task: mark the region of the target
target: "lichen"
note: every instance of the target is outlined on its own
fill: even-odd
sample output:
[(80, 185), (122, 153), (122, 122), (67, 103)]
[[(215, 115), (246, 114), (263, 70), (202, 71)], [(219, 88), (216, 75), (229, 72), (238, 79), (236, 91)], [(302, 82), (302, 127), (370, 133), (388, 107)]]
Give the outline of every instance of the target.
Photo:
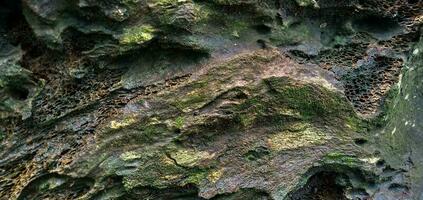
[(135, 151), (130, 151), (128, 152), (122, 153), (120, 157), (123, 161), (128, 161), (141, 158), (142, 155), (139, 153)]
[(170, 153), (170, 156), (175, 160), (177, 164), (186, 167), (193, 167), (199, 164), (200, 161), (213, 159), (214, 155), (215, 154), (204, 151), (197, 151), (189, 149), (183, 149), (175, 151), (174, 151)]
[(126, 116), (128, 117), (124, 117), (126, 118), (120, 121), (112, 120), (110, 123), (110, 128), (113, 129), (120, 129), (130, 125), (134, 123), (135, 121), (135, 119), (131, 116)]
[(207, 178), (210, 182), (215, 183), (222, 177), (224, 173), (224, 169), (222, 168), (223, 169), (219, 169), (211, 171), (210, 172), (207, 176)]
[(317, 129), (310, 127), (302, 131), (294, 132), (286, 131), (274, 134), (269, 138), (267, 142), (270, 148), (274, 151), (292, 150), (293, 149), (309, 147), (317, 145), (322, 145), (328, 140), (332, 138)]
[(154, 38), (156, 29), (153, 26), (149, 25), (140, 25), (142, 26), (133, 27), (126, 29), (120, 38), (120, 43), (123, 44), (142, 44), (153, 39)]

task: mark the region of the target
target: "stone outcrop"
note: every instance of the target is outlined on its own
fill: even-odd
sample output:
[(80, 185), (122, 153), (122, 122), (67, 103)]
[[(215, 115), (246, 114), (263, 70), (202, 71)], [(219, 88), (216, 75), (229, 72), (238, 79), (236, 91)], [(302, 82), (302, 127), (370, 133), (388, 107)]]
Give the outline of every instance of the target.
[(420, 28), (423, 21), (423, 2), (412, 0), (391, 1), (383, 0), (358, 1), (304, 0), (109, 0), (21, 0), (4, 0), (0, 5), (0, 199), (305, 199), (423, 199), (422, 179), (421, 116), (422, 101), (421, 86), (423, 48)]

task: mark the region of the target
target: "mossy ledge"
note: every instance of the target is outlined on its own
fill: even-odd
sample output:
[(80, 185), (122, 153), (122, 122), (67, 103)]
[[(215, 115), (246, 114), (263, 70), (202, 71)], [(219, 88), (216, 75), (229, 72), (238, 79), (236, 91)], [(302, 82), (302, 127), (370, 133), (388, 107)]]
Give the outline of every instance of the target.
[(374, 0), (362, 1), (291, 0), (69, 0), (1, 0), (0, 9), (0, 200), (53, 199), (103, 200), (120, 199), (210, 199), (323, 200), (382, 199), (418, 199), (422, 197), (423, 161), (421, 110), (423, 97), (421, 91), (423, 49), (421, 40), (422, 2), (413, 0), (403, 1)]

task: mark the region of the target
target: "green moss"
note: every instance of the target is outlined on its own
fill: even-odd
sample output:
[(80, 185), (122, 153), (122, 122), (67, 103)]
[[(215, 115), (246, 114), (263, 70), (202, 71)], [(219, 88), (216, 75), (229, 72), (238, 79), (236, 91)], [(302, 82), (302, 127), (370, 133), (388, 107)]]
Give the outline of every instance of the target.
[(243, 127), (248, 127), (252, 125), (253, 125), (253, 124), (256, 119), (256, 115), (253, 113), (245, 113), (247, 114), (242, 114), (238, 115), (238, 119), (240, 123)]
[(153, 27), (149, 25), (141, 25), (143, 26), (134, 27), (125, 30), (120, 39), (120, 43), (123, 44), (142, 44), (153, 39), (155, 30), (154, 27)]
[(346, 126), (352, 130), (352, 131), (357, 132), (363, 133), (367, 131), (368, 127), (368, 121), (362, 119), (354, 115), (352, 116), (348, 116), (345, 120)]
[(245, 21), (234, 20), (229, 24), (227, 24), (228, 29), (229, 27), (228, 33), (233, 36), (239, 38), (240, 36), (239, 34), (248, 29), (250, 25), (249, 23)]
[(199, 80), (201, 81), (192, 82), (194, 83), (190, 84), (190, 87), (194, 88), (192, 89), (196, 89), (205, 88), (207, 85), (208, 87), (208, 81), (206, 80)]
[(182, 185), (191, 184), (199, 185), (204, 181), (207, 179), (208, 171), (202, 170), (194, 170), (194, 171), (190, 173), (190, 174), (187, 178), (182, 181)]
[(164, 131), (163, 127), (159, 127), (152, 125), (148, 126), (146, 126), (143, 131), (143, 136), (144, 134), (146, 138), (151, 139), (152, 139), (156, 136), (164, 132)]
[(344, 153), (340, 152), (333, 152), (329, 153), (323, 157), (322, 162), (326, 164), (337, 164), (346, 165), (350, 167), (354, 167), (358, 166), (362, 163), (356, 156), (352, 155), (348, 155)]
[(176, 128), (181, 129), (183, 128), (185, 121), (184, 117), (179, 116), (179, 118), (178, 116), (175, 120), (175, 124)]
[(285, 78), (271, 78), (266, 80), (267, 84), (274, 90), (274, 95), (276, 98), (277, 103), (282, 103), (290, 108), (298, 111), (304, 119), (320, 118), (324, 116), (328, 118), (335, 116), (343, 118), (353, 115), (353, 109), (346, 99), (342, 98), (340, 94), (330, 91), (328, 89), (310, 84), (294, 84), (289, 80)]
[(138, 104), (144, 105), (146, 101), (144, 99), (140, 99), (139, 101), (138, 99)]
[[(291, 127), (300, 120), (302, 124), (308, 124), (311, 122), (316, 122), (333, 125), (343, 130), (346, 129), (358, 132), (364, 131), (366, 127), (366, 123), (357, 117), (350, 103), (340, 94), (336, 92), (317, 85), (302, 83), (297, 82), (288, 78), (269, 78), (264, 81), (265, 83), (254, 89), (252, 87), (248, 93), (256, 95), (229, 109), (235, 114), (235, 119), (244, 129), (258, 124), (269, 126), (275, 131), (284, 131), (288, 129), (303, 131), (306, 126), (297, 123), (298, 127)], [(265, 86), (267, 86), (268, 91), (265, 91)]]
[[(376, 129), (385, 126), (387, 123), (387, 119), (391, 118), (395, 118), (395, 115), (397, 115), (398, 110), (394, 108), (401, 105), (397, 102), (401, 99), (398, 98), (399, 90), (399, 88), (395, 84), (388, 92), (383, 103), (380, 110), (380, 114), (374, 118), (370, 119), (369, 123), (369, 127), (372, 129)], [(403, 109), (399, 109), (400, 112)]]
[(138, 122), (142, 124), (136, 125), (131, 126), (119, 129), (108, 129), (104, 132), (98, 137), (107, 137), (112, 135), (116, 136), (114, 140), (111, 140), (101, 144), (100, 148), (102, 149), (123, 147), (127, 145), (137, 144), (138, 145), (154, 142), (170, 135), (173, 131), (168, 128), (166, 124), (159, 123), (155, 124), (147, 124), (140, 122)]
[(348, 38), (344, 37), (346, 36), (342, 36), (336, 35), (338, 36), (335, 36), (333, 43), (334, 46), (340, 45), (345, 46), (343, 45), (347, 45), (348, 41)]
[(184, 110), (191, 107), (195, 107), (197, 105), (201, 103), (204, 103), (207, 99), (207, 95), (203, 94), (193, 93), (194, 94), (190, 94), (186, 97), (181, 100), (175, 102), (174, 105), (176, 107), (181, 110)]

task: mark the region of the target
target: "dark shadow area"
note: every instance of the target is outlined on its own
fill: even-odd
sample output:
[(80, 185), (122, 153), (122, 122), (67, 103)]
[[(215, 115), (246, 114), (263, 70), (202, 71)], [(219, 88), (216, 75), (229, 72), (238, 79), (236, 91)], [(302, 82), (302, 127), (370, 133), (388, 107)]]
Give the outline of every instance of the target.
[(136, 50), (138, 52), (133, 52), (120, 56), (113, 60), (109, 66), (111, 68), (118, 68), (124, 66), (127, 71), (123, 76), (124, 87), (128, 89), (132, 89), (137, 87), (149, 85), (153, 84), (158, 81), (163, 80), (179, 75), (183, 75), (190, 71), (205, 59), (209, 58), (210, 55), (206, 52), (174, 45), (170, 46), (160, 43), (156, 41), (152, 41), (147, 47)]
[(360, 146), (365, 144), (369, 141), (367, 139), (363, 138), (356, 138), (358, 139), (354, 139), (354, 143), (357, 145), (361, 145)]
[(309, 175), (307, 181), (304, 185), (300, 185), (297, 190), (293, 191), (287, 195), (287, 200), (333, 200), (366, 199), (370, 198), (370, 194), (368, 193), (367, 189), (376, 187), (376, 179), (375, 175), (351, 166), (343, 164), (329, 164), (310, 169), (308, 173)]
[(310, 177), (305, 186), (301, 188), (293, 193), (288, 195), (288, 200), (347, 200), (344, 194), (345, 188), (337, 183), (337, 178), (345, 175), (334, 172), (320, 172)]
[(21, 45), (23, 49), (34, 42), (34, 38), (31, 29), (27, 23), (22, 11), (22, 5), (20, 0), (4, 0), (0, 2), (0, 38), (6, 39), (10, 44), (16, 46)]
[(15, 0), (2, 0), (4, 1), (0, 1), (0, 32), (6, 33), (4, 32), (6, 32), (15, 25), (16, 21), (20, 19), (21, 17), (21, 1)]
[(388, 39), (402, 32), (401, 26), (398, 23), (395, 18), (391, 18), (376, 16), (371, 16), (368, 16), (353, 20), (352, 25), (355, 30), (361, 32), (366, 32), (379, 39)]
[(74, 28), (67, 28), (62, 32), (61, 37), (63, 41), (63, 46), (65, 51), (69, 54), (76, 56), (81, 56), (84, 51), (92, 51), (98, 44), (99, 46), (106, 45), (118, 45), (118, 42), (109, 35), (100, 33), (84, 33)]
[(255, 30), (260, 34), (267, 34), (271, 33), (271, 27), (268, 26), (263, 24), (259, 24), (261, 25), (257, 25), (253, 26), (254, 30)]
[(13, 98), (17, 100), (25, 100), (27, 99), (29, 94), (29, 90), (21, 85), (22, 86), (15, 85), (11, 85), (13, 86), (8, 87), (6, 93)]

